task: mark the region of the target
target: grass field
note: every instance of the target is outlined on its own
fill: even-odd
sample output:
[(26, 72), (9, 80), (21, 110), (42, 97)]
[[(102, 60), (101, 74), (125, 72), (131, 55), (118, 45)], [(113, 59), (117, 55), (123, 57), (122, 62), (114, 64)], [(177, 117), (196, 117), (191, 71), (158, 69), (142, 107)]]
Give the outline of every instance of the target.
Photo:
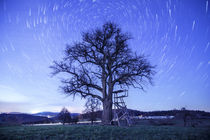
[(55, 139), (55, 140), (59, 139), (60, 140), (64, 139), (81, 140), (151, 140), (189, 140), (210, 140), (210, 128), (198, 128), (186, 127), (164, 126), (143, 126), (127, 127), (105, 126), (101, 126), (79, 125), (66, 125), (64, 126), (60, 125), (57, 126), (16, 126), (0, 127), (0, 139), (5, 140), (9, 139), (32, 140), (30, 139), (36, 140)]

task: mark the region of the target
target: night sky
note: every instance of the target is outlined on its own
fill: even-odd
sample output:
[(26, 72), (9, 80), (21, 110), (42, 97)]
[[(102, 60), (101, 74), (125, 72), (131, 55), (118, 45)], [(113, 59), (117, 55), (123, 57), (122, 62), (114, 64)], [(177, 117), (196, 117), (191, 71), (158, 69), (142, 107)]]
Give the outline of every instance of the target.
[(51, 77), (52, 69), (48, 68), (54, 60), (61, 60), (66, 44), (71, 44), (76, 41), (81, 41), (81, 32), (100, 27), (105, 21), (112, 21), (118, 24), (124, 32), (128, 32), (134, 37), (129, 42), (131, 49), (138, 54), (144, 54), (156, 68), (157, 73), (154, 77), (154, 86), (149, 85), (145, 86), (146, 92), (136, 89), (130, 88), (129, 92), (129, 96), (126, 100), (127, 108), (137, 109), (143, 111), (162, 110), (179, 109), (182, 107), (189, 109), (210, 111), (210, 0), (0, 0), (0, 112), (20, 112), (33, 113), (43, 111), (60, 111), (62, 107), (66, 107), (72, 112), (83, 112), (85, 100), (77, 96), (74, 100), (71, 96), (66, 98), (59, 88), (60, 84), (60, 77)]

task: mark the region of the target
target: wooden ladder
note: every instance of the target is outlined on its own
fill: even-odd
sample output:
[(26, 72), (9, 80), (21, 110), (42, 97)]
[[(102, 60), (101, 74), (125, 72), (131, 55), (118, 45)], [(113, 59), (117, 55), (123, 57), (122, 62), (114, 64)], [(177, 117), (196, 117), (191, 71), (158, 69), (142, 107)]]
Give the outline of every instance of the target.
[(119, 121), (124, 120), (126, 121), (128, 126), (131, 126), (131, 121), (128, 111), (127, 106), (126, 106), (124, 101), (124, 97), (128, 97), (128, 92), (126, 89), (124, 92), (120, 93), (116, 93), (112, 94), (114, 95), (113, 99), (114, 113), (114, 117), (112, 121), (112, 122), (117, 121), (119, 127), (120, 125), (121, 127), (121, 122)]

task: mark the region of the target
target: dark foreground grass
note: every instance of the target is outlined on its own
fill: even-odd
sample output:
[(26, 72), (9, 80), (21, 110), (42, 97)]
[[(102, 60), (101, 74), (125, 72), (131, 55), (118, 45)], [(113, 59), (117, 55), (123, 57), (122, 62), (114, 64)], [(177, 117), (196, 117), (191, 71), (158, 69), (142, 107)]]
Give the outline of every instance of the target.
[(16, 126), (4, 127), (0, 127), (0, 139), (5, 140), (9, 139), (32, 140), (41, 140), (50, 139), (61, 140), (65, 139), (80, 140), (183, 140), (210, 140), (210, 128), (197, 128), (187, 127), (161, 126), (143, 126), (127, 127), (105, 126), (71, 125), (66, 125), (64, 126)]

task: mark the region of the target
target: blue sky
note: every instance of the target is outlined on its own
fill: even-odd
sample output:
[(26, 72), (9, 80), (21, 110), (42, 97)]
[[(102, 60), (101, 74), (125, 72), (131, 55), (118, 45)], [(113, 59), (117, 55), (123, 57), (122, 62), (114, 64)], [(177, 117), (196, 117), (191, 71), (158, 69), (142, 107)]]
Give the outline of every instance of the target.
[(131, 88), (129, 91), (129, 97), (126, 99), (127, 107), (144, 111), (159, 110), (179, 109), (183, 107), (190, 109), (210, 111), (210, 19), (210, 0), (204, 0), (116, 0), (118, 1), (110, 0), (1, 0), (0, 3), (0, 112), (23, 112), (32, 113), (42, 111), (60, 111), (64, 105), (72, 112), (83, 112), (85, 100), (77, 96), (73, 101), (72, 97), (66, 97), (58, 88), (60, 84), (59, 79), (62, 77), (49, 77), (52, 71), (49, 67), (53, 60), (58, 60), (62, 58), (65, 45), (81, 40), (81, 32), (100, 27), (105, 21), (113, 21), (120, 25), (123, 31), (128, 32), (134, 37), (129, 43), (131, 49), (139, 54), (144, 54), (156, 68), (157, 73), (154, 78), (154, 86), (146, 85), (146, 92)]

